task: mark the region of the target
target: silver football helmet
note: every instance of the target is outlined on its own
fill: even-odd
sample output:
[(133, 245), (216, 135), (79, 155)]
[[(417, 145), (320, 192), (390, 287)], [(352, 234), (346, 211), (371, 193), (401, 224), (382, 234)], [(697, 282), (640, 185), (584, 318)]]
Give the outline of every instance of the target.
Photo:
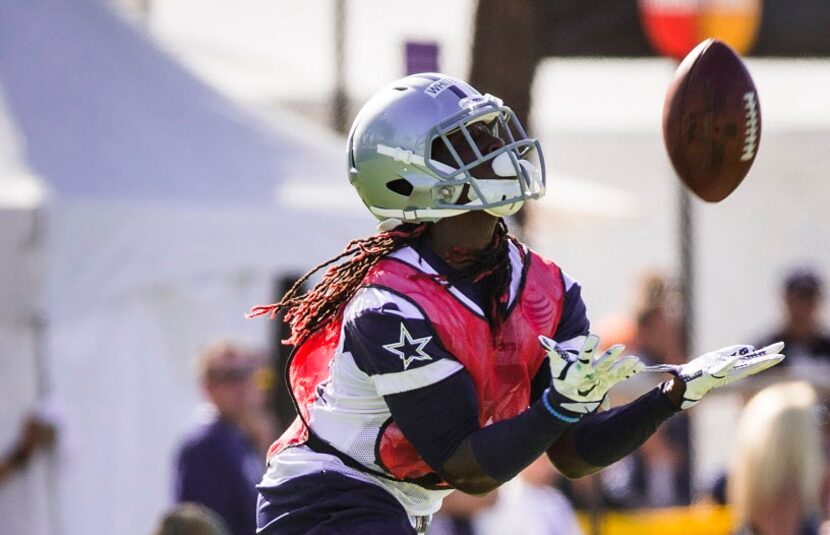
[[(545, 172), (543, 154), (538, 140), (529, 138), (513, 112), (494, 96), (480, 93), (468, 84), (456, 78), (436, 73), (422, 73), (405, 77), (377, 92), (358, 113), (348, 137), (348, 157), (350, 180), (366, 206), (381, 222), (381, 228), (390, 228), (401, 222), (430, 222), (475, 210), (483, 210), (495, 216), (508, 216), (518, 211), (526, 199), (537, 199), (545, 193)], [(499, 146), (484, 153), (474, 140), (470, 128), (474, 123), (484, 123), (492, 135), (501, 139)], [(433, 149), (441, 142), (456, 165), (449, 165), (433, 158)], [(474, 177), (472, 171), (483, 164), (491, 167), (490, 178)], [(463, 150), (458, 148), (458, 138), (470, 145)], [(468, 155), (466, 163), (458, 152)], [(455, 147), (447, 137), (454, 136)]]

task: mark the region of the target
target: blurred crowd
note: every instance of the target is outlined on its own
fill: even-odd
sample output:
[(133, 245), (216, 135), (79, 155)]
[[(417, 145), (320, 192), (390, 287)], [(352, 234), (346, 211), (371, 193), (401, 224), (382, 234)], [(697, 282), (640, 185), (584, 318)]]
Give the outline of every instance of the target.
[[(747, 382), (737, 394), (744, 402), (727, 463), (715, 481), (694, 484), (691, 472), (692, 448), (689, 415), (684, 413), (667, 422), (638, 451), (591, 477), (570, 481), (558, 476), (544, 458), (529, 467), (517, 478), (487, 498), (449, 497), (430, 533), (449, 534), (507, 533), (521, 525), (521, 533), (558, 535), (587, 533), (590, 516), (612, 511), (638, 511), (709, 504), (728, 505), (732, 513), (732, 533), (743, 535), (803, 535), (830, 532), (830, 422), (826, 416), (830, 397), (830, 338), (819, 317), (825, 289), (819, 273), (801, 266), (791, 271), (781, 283), (781, 324), (767, 327), (754, 345), (760, 347), (783, 339), (787, 356), (781, 369)], [(677, 364), (687, 361), (682, 345), (682, 319), (678, 286), (670, 278), (651, 272), (640, 279), (631, 312), (603, 320), (596, 325), (605, 345), (624, 342), (629, 353), (638, 355), (649, 364)], [(578, 525), (574, 512), (582, 512), (586, 521)], [(674, 533), (687, 533), (680, 525)]]
[(266, 393), (273, 381), (268, 376), (267, 363), (263, 355), (232, 341), (221, 341), (207, 347), (200, 355), (197, 363), (199, 382), (208, 403), (199, 409), (191, 429), (183, 439), (175, 457), (174, 480), (174, 499), (180, 503), (196, 503), (207, 507), (218, 515), (231, 535), (251, 534), (256, 531), (255, 512), (257, 497), (256, 486), (265, 470), (265, 452), (277, 433), (276, 421), (266, 407)]
[[(743, 535), (804, 535), (830, 532), (830, 421), (827, 416), (830, 393), (830, 339), (819, 318), (825, 286), (817, 271), (797, 267), (781, 281), (781, 324), (767, 327), (755, 346), (785, 340), (787, 358), (779, 370), (748, 382), (736, 393), (744, 404), (730, 447), (728, 464), (712, 484), (693, 484), (691, 465), (693, 454), (689, 417), (684, 413), (664, 426), (635, 453), (595, 475), (575, 481), (563, 479), (543, 457), (516, 478), (484, 498), (455, 493), (448, 497), (428, 532), (437, 535), (512, 533), (517, 525), (524, 534), (574, 535), (585, 533), (589, 522), (577, 522), (578, 512), (587, 520), (608, 511), (637, 511), (704, 504), (729, 505), (733, 521), (732, 533)], [(197, 378), (206, 402), (199, 408), (171, 463), (172, 506), (158, 522), (155, 535), (189, 534), (244, 535), (255, 531), (256, 485), (262, 476), (267, 448), (285, 425), (274, 415), (285, 413), (275, 406), (274, 390), (281, 387), (265, 354), (233, 341), (221, 341), (207, 346), (197, 359)], [(687, 361), (682, 346), (682, 321), (677, 284), (661, 274), (647, 274), (636, 285), (636, 297), (629, 313), (602, 321), (595, 326), (605, 344), (622, 343), (649, 364), (675, 364)], [(60, 438), (57, 428), (35, 413), (23, 422), (19, 436), (0, 459), (0, 484), (24, 468), (35, 455), (49, 451)], [(625, 400), (626, 392), (620, 392), (615, 401)]]

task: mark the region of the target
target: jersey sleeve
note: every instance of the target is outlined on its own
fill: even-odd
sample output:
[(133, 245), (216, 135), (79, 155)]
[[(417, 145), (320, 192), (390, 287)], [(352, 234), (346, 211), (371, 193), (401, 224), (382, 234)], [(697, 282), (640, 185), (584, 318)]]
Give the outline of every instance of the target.
[(565, 295), (561, 319), (554, 335), (553, 339), (560, 343), (567, 341), (579, 336), (589, 335), (590, 325), (587, 314), (587, 308), (581, 294), (581, 285), (563, 272), (562, 274), (565, 290)]
[[(590, 323), (587, 316), (587, 308), (581, 295), (581, 285), (562, 271), (565, 293), (561, 320), (552, 338), (570, 350), (578, 351), (581, 346), (581, 342), (575, 343), (574, 338), (588, 335), (590, 330)], [(532, 380), (531, 387), (531, 402), (540, 399), (545, 389), (549, 387), (552, 380), (548, 358), (547, 357)]]
[(463, 368), (460, 362), (442, 346), (429, 320), (414, 302), (402, 295), (383, 288), (368, 287), (360, 290), (354, 297), (344, 313), (343, 340), (343, 352), (350, 353), (357, 367), (371, 378), (379, 395), (383, 396), (405, 392), (437, 383)]

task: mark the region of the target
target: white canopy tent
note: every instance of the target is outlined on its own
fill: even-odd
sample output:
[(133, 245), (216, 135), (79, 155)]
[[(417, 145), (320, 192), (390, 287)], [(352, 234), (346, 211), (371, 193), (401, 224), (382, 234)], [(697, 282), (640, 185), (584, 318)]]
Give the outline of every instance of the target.
[[(315, 207), (314, 196), (346, 182), (342, 140), (284, 113), (277, 129), (220, 99), (97, 1), (16, 0), (0, 3), (0, 280), (0, 389), (0, 449), (12, 441), (19, 421), (46, 394), (54, 400), (62, 419), (61, 447), (50, 466), (44, 459), (0, 489), (0, 533), (146, 534), (170, 501), (170, 466), (174, 446), (198, 397), (190, 359), (203, 344), (221, 336), (231, 336), (253, 344), (266, 345), (272, 327), (267, 320), (245, 320), (243, 315), (251, 305), (271, 301), (276, 275), (301, 272), (340, 251), (347, 240), (373, 232), (374, 223), (354, 193), (341, 197), (337, 206)], [(306, 198), (285, 198), (280, 192), (296, 189), (298, 183)]]

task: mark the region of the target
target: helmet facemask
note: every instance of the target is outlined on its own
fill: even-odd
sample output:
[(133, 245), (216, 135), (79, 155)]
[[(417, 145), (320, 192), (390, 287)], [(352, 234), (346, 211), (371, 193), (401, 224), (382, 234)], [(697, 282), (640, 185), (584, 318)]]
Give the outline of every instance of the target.
[[(464, 211), (483, 210), (495, 216), (508, 216), (518, 212), (525, 200), (540, 198), (545, 192), (544, 161), (538, 140), (529, 139), (514, 113), (497, 98), (490, 95), (477, 95), (461, 101), (462, 110), (432, 128), (428, 134), (426, 167), (441, 180), (433, 187), (437, 208), (460, 208)], [(501, 140), (502, 146), (486, 152), (476, 143), (472, 130), (484, 124), (488, 128), (490, 136)], [(454, 162), (440, 161), (434, 157), (438, 151), (446, 161), (448, 154)], [(463, 159), (459, 152), (463, 152), (467, 157)]]

